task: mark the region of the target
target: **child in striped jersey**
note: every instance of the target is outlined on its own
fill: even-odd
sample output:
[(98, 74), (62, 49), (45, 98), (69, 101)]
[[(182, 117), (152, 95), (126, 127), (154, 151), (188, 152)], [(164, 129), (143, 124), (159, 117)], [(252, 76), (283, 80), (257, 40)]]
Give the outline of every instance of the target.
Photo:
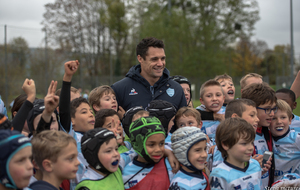
[[(277, 99), (280, 99), (286, 101), (292, 110), (296, 109), (297, 105), (295, 93), (292, 90), (288, 89), (280, 89), (276, 91), (276, 95)], [(292, 118), (290, 126), (292, 128), (299, 131), (300, 129), (300, 117), (294, 114), (292, 114)]]
[(184, 190), (205, 189), (209, 189), (208, 176), (202, 171), (205, 167), (205, 164), (207, 156), (207, 151), (206, 153), (207, 145), (206, 147), (207, 140), (206, 136), (199, 128), (195, 127), (186, 126), (178, 129), (173, 134), (171, 139), (172, 141), (172, 148), (175, 155), (181, 164), (180, 170), (173, 178), (170, 185), (169, 190), (186, 189)]
[(273, 138), (273, 149), (275, 160), (275, 180), (279, 180), (284, 174), (289, 173), (300, 173), (299, 169), (300, 165), (300, 133), (289, 127), (291, 123), (292, 117), (292, 111), (289, 105), (285, 101), (281, 100), (277, 100), (277, 104), (278, 110), (275, 114), (273, 119), (269, 128)]
[(214, 169), (210, 175), (209, 181), (212, 190), (219, 189), (233, 189), (248, 190), (246, 189), (260, 190), (262, 189), (261, 172), (261, 168), (259, 162), (251, 158), (254, 149), (253, 144), (255, 137), (255, 133), (252, 125), (247, 122), (243, 119), (239, 118), (228, 118), (221, 122), (216, 132), (216, 143), (218, 148), (221, 152), (224, 159), (224, 162), (220, 164)]
[[(200, 110), (209, 112), (220, 113), (220, 110), (224, 115), (225, 111), (224, 109), (222, 112), (222, 108), (225, 98), (225, 96), (222, 88), (220, 84), (220, 83), (215, 80), (209, 80), (202, 84), (202, 85), (200, 89), (200, 101), (202, 105), (196, 108), (196, 109), (200, 109)], [(203, 132), (209, 136), (209, 138), (214, 139), (216, 130), (220, 122), (215, 120), (203, 120), (203, 124), (201, 129), (202, 131)]]
[[(138, 156), (134, 158), (132, 162), (127, 165), (122, 172), (125, 189), (129, 189), (134, 190), (134, 189), (153, 190), (164, 190), (168, 188), (170, 184), (170, 180), (172, 179), (174, 175), (171, 168), (172, 161), (166, 160), (163, 155), (172, 156), (168, 154), (164, 147), (165, 138), (166, 134), (164, 129), (160, 121), (155, 117), (151, 116), (149, 117), (142, 117), (138, 119), (131, 124), (129, 129), (130, 137), (131, 142), (134, 150), (138, 153)], [(175, 157), (171, 152), (173, 158)]]
[[(244, 119), (253, 126), (254, 131), (256, 131), (258, 123), (259, 120), (257, 116), (257, 112), (255, 103), (251, 100), (247, 99), (235, 99), (237, 100), (232, 100), (227, 106), (227, 108), (225, 114), (225, 118), (228, 118), (233, 117), (231, 118), (238, 117)], [(259, 149), (256, 147), (260, 147), (260, 143), (262, 143), (261, 138), (259, 135), (255, 135), (254, 146), (254, 150), (252, 158), (256, 160), (261, 164), (262, 164), (263, 156), (263, 152)], [(219, 151), (216, 146), (211, 156), (212, 158), (212, 165), (213, 169), (224, 160), (220, 151)], [(266, 165), (262, 167), (265, 172), (262, 176), (262, 181), (263, 187), (269, 186), (268, 185), (269, 177), (269, 173), (267, 172), (270, 167), (270, 165), (266, 164)]]

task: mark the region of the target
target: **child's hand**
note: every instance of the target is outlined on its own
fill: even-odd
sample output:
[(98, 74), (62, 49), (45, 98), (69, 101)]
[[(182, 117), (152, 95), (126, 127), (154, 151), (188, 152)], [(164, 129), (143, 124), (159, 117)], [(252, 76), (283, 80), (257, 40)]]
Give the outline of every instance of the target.
[(125, 113), (125, 110), (120, 106), (119, 105), (118, 114), (120, 117), (120, 118), (124, 118), (123, 117)]
[(209, 148), (208, 154), (213, 154), (214, 152), (214, 148), (215, 150), (216, 145), (213, 145), (213, 146)]
[(214, 120), (217, 120), (221, 122), (221, 121), (225, 120), (225, 115), (223, 114), (219, 114), (215, 113), (213, 114)]
[(262, 175), (266, 173), (271, 167), (272, 161), (271, 163), (272, 158), (270, 158), (270, 160), (265, 163), (267, 164), (264, 164), (263, 168)]
[(65, 72), (63, 79), (63, 81), (71, 82), (72, 77), (75, 73), (77, 70), (79, 66), (79, 63), (77, 59), (76, 61), (72, 60), (74, 61), (69, 61), (64, 64)]
[(47, 95), (45, 96), (44, 101), (45, 108), (43, 112), (44, 114), (44, 112), (49, 115), (53, 115), (52, 114), (58, 105), (59, 103), (59, 98), (55, 93), (57, 86), (57, 81), (51, 81), (50, 85), (49, 86)]
[(258, 161), (260, 165), (262, 165), (263, 157), (264, 156), (260, 154), (256, 154), (252, 156), (252, 158)]
[(172, 171), (174, 174), (178, 172), (180, 168), (180, 164), (177, 159), (174, 155), (172, 151), (168, 149), (165, 149), (165, 154), (163, 154), (167, 157), (172, 168)]
[(31, 102), (32, 104), (34, 100), (35, 100), (36, 94), (36, 89), (34, 81), (32, 79), (28, 79), (26, 78), (23, 84), (22, 89), (27, 95), (27, 100)]

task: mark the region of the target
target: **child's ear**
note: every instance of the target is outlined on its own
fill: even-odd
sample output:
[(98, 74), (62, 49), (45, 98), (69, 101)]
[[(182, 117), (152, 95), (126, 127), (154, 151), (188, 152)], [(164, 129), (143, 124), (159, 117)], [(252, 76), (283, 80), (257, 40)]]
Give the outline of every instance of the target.
[(289, 119), (289, 125), (291, 125), (291, 122), (293, 118), (293, 117), (292, 115)]
[(203, 99), (200, 97), (199, 99), (201, 103), (202, 105), (203, 103)]
[(93, 104), (92, 106), (94, 110), (98, 111), (96, 112), (100, 111), (100, 106), (96, 105), (97, 104)]
[(294, 102), (293, 105), (293, 109), (291, 110), (296, 109), (297, 105), (297, 102)]
[(46, 159), (44, 161), (43, 159), (42, 165), (44, 170), (48, 172), (52, 172), (53, 170), (52, 166), (52, 162), (50, 160)]
[(200, 128), (201, 130), (203, 123), (201, 120), (198, 126), (198, 128)]
[(222, 146), (224, 150), (228, 151), (229, 149), (229, 147), (223, 143), (221, 143)]
[(75, 126), (76, 125), (75, 118), (73, 118), (71, 117), (72, 126)]
[(15, 110), (13, 113), (14, 118), (16, 116), (17, 112)]
[(231, 118), (235, 118), (240, 117), (235, 113), (234, 112), (231, 116)]

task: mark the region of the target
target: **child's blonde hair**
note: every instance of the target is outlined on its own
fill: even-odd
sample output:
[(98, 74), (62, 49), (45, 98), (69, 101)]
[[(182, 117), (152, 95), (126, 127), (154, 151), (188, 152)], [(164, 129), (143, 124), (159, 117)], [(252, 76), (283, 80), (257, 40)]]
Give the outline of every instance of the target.
[(233, 77), (231, 77), (227, 74), (226, 73), (222, 75), (218, 75), (213, 79), (217, 81), (222, 80), (227, 80), (225, 79), (233, 81), (232, 78)]
[(102, 86), (97, 87), (92, 90), (89, 95), (88, 98), (89, 103), (92, 108), (95, 114), (97, 112), (94, 108), (93, 105), (101, 106), (100, 105), (100, 97), (101, 99), (103, 95), (111, 94), (109, 93), (116, 95), (114, 91), (110, 86), (106, 85), (102, 85)]
[[(179, 109), (176, 114), (174, 120), (174, 124), (176, 128), (178, 128), (177, 123), (178, 120), (183, 116), (187, 117), (190, 116), (195, 118), (197, 122), (198, 126), (201, 122), (201, 115), (199, 111), (198, 111), (194, 108), (187, 107), (183, 107)], [(197, 127), (196, 125), (195, 127)]]
[(200, 89), (200, 97), (203, 98), (205, 92), (205, 88), (211, 86), (219, 86), (221, 90), (223, 95), (224, 95), (223, 89), (222, 88), (219, 82), (213, 79), (211, 79), (202, 84), (201, 88)]
[(70, 135), (62, 131), (49, 130), (45, 130), (40, 133), (36, 134), (32, 139), (31, 141), (32, 145), (32, 152), (33, 158), (41, 170), (44, 170), (42, 163), (45, 159), (47, 159), (55, 163), (56, 162), (58, 157), (58, 156), (63, 153), (61, 151), (71, 143), (74, 143), (76, 147), (77, 145), (75, 139)]
[(247, 84), (246, 81), (248, 78), (253, 77), (262, 79), (263, 77), (260, 75), (256, 73), (250, 73), (241, 78), (240, 83), (241, 89), (244, 89)]
[(283, 100), (279, 99), (277, 99), (276, 105), (278, 108), (280, 110), (287, 113), (287, 114), (290, 119), (293, 115), (291, 108), (287, 102)]

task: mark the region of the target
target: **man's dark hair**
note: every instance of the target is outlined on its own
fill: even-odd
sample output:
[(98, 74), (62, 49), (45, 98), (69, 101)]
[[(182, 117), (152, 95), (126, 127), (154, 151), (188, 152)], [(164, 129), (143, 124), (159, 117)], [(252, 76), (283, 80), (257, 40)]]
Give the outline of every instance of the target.
[(150, 37), (142, 39), (142, 41), (140, 41), (136, 48), (136, 53), (137, 57), (139, 54), (145, 61), (146, 57), (147, 53), (148, 53), (148, 49), (149, 47), (162, 48), (164, 49), (164, 44), (162, 40), (159, 40), (153, 37)]
[(283, 93), (288, 94), (292, 101), (295, 102), (296, 100), (296, 96), (294, 92), (292, 90), (283, 88), (278, 90), (277, 89), (276, 93)]
[(115, 110), (111, 109), (102, 109), (96, 113), (95, 116), (95, 121), (94, 128), (102, 128), (104, 124), (107, 117), (110, 117), (116, 115), (118, 116), (117, 112)]
[(87, 103), (86, 104), (90, 105), (88, 101), (86, 101), (88, 100), (82, 97), (78, 97), (80, 98), (77, 98), (71, 101), (71, 103), (70, 108), (71, 106), (70, 111), (71, 118), (75, 118), (76, 109), (83, 103)]

